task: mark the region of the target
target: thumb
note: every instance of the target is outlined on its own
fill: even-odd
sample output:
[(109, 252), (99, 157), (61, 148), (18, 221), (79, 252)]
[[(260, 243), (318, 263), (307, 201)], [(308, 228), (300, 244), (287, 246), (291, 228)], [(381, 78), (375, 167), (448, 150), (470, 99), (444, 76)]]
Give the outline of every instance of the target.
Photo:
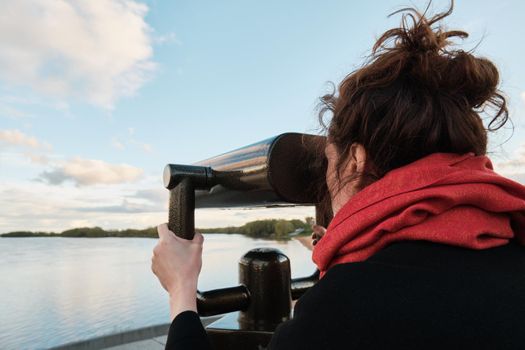
[(171, 235), (173, 235), (173, 232), (168, 229), (167, 223), (163, 223), (165, 224), (162, 224), (157, 227), (157, 231), (159, 236), (159, 239), (163, 240), (171, 238)]
[(195, 243), (202, 244), (204, 240), (204, 236), (200, 233), (201, 232), (195, 231), (193, 240)]
[(316, 225), (312, 225), (312, 229), (314, 233), (322, 237), (326, 232), (326, 228), (322, 227), (324, 226)]

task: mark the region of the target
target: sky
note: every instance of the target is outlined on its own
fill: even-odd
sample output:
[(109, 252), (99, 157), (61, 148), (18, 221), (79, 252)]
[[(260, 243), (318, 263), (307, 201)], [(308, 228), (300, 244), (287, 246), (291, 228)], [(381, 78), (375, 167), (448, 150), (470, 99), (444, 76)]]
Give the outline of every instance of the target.
[[(167, 191), (162, 187), (161, 174), (166, 163), (192, 163), (286, 132), (319, 133), (316, 111), (319, 97), (330, 90), (329, 82), (339, 83), (345, 75), (360, 66), (377, 38), (386, 30), (399, 24), (400, 16), (387, 17), (392, 12), (408, 6), (424, 9), (427, 1), (272, 1), (240, 0), (236, 1), (26, 0), (16, 1), (0, 0), (0, 189), (0, 233), (18, 230), (57, 231), (83, 226), (100, 226), (107, 229), (143, 228), (157, 225), (167, 220)], [(490, 136), (489, 153), (497, 171), (525, 184), (525, 89), (523, 1), (457, 1), (454, 12), (444, 23), (448, 28), (465, 30), (471, 34), (460, 46), (492, 61), (500, 68), (501, 89), (507, 97), (514, 130), (507, 129)], [(300, 218), (313, 214), (313, 208), (300, 207), (284, 209), (238, 210), (197, 210), (196, 227), (238, 225), (253, 219), (269, 217)], [(432, 2), (434, 12), (447, 8), (448, 0)]]

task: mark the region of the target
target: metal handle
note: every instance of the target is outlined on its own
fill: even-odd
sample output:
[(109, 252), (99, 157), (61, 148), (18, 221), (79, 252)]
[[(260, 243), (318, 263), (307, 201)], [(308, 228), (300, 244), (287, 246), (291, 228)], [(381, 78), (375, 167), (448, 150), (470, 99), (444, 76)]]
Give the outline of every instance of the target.
[(246, 286), (242, 285), (238, 286), (202, 292), (198, 291), (197, 294), (197, 307), (199, 315), (204, 316), (209, 316), (227, 313), (246, 309), (250, 302), (250, 294)]
[(305, 293), (319, 281), (320, 272), (317, 268), (312, 275), (305, 277), (292, 279), (291, 284), (291, 292), (292, 300), (297, 300)]
[(181, 180), (174, 188), (170, 190), (169, 208), (168, 219), (168, 228), (179, 237), (189, 240), (192, 240), (194, 236), (195, 226), (194, 212), (195, 210), (195, 193), (193, 184), (191, 179), (188, 177)]

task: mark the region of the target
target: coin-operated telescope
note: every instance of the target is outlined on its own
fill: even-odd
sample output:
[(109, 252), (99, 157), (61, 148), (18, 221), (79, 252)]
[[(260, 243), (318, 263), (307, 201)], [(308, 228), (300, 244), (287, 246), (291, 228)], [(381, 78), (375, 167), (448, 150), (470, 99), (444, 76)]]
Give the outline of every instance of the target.
[[(193, 239), (195, 226), (194, 217), (195, 208), (242, 208), (311, 205), (316, 206), (316, 222), (325, 227), (331, 218), (329, 198), (325, 183), (326, 163), (324, 156), (325, 138), (321, 136), (293, 133), (286, 133), (191, 165), (167, 164), (164, 171), (164, 184), (170, 193), (168, 228), (178, 236), (187, 239)], [(239, 264), (239, 286), (197, 293), (197, 308), (201, 316), (227, 314), (206, 328), (210, 340), (216, 349), (257, 349), (267, 346), (276, 327), (291, 317), (292, 300), (296, 300), (318, 280), (318, 270), (308, 277), (291, 279), (289, 259), (278, 249), (252, 249), (241, 257)]]

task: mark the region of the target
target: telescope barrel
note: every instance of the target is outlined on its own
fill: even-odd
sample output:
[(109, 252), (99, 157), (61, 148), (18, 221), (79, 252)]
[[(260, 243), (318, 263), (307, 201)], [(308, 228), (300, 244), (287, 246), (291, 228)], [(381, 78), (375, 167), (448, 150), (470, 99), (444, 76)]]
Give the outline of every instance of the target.
[(263, 207), (300, 205), (315, 205), (319, 209), (325, 207), (327, 191), (325, 187), (326, 160), (323, 153), (327, 138), (321, 136), (293, 133), (285, 133), (200, 162), (193, 165), (169, 164), (165, 167), (163, 177), (165, 187), (170, 190), (170, 198), (168, 227), (179, 236), (191, 240), (194, 235), (194, 208)]
[(323, 151), (326, 140), (321, 136), (292, 133), (285, 133), (239, 149), (199, 162), (191, 166), (172, 164), (166, 166), (164, 174), (164, 183), (166, 188), (171, 189), (185, 176), (190, 176), (195, 186), (195, 208), (260, 207), (291, 205), (311, 205), (320, 202), (319, 190), (319, 184), (323, 185), (326, 168)]

